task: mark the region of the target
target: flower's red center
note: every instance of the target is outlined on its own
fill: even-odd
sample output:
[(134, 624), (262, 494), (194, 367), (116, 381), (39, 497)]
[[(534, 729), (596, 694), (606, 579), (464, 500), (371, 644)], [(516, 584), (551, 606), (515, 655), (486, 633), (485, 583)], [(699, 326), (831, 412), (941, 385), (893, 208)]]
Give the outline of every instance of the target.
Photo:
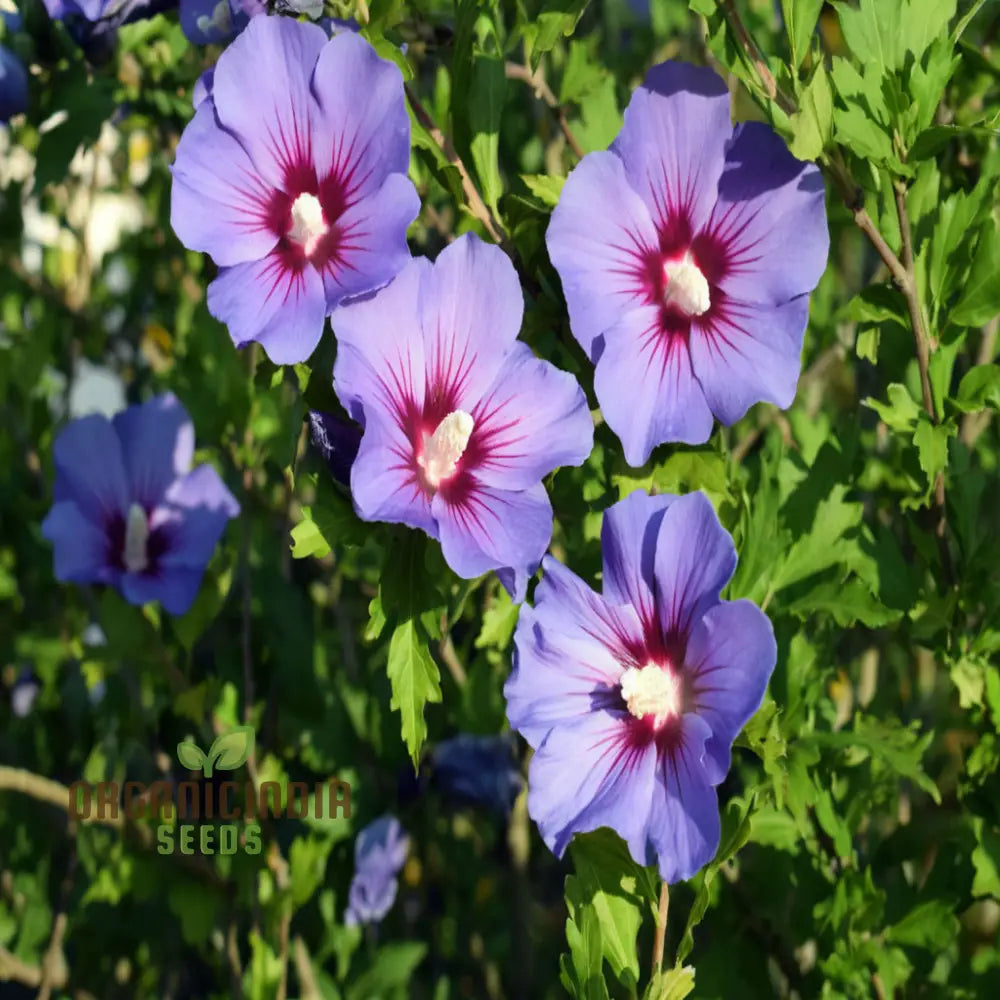
[(465, 452), (474, 428), (474, 420), (470, 414), (457, 408), (445, 416), (437, 425), (432, 433), (423, 435), (422, 448), (417, 455), (417, 463), (423, 472), (423, 478), (428, 488), (433, 492), (438, 490), (442, 484), (448, 482), (457, 474), (459, 462)]
[(666, 260), (663, 265), (663, 275), (664, 287), (663, 298), (665, 305), (671, 306), (686, 317), (700, 316), (709, 310), (711, 301), (709, 284), (690, 251), (686, 251), (682, 256)]
[(307, 192), (298, 195), (290, 208), (291, 228), (286, 236), (292, 243), (299, 245), (305, 258), (311, 258), (321, 240), (330, 229), (325, 218), (322, 204), (316, 196)]
[(288, 167), (283, 190), (273, 191), (267, 211), (268, 222), (279, 241), (277, 250), (287, 266), (297, 271), (308, 263), (321, 271), (340, 262), (343, 251), (351, 246), (350, 234), (340, 219), (355, 199), (350, 180), (334, 172), (319, 182), (313, 167), (307, 161)]
[(621, 696), (628, 710), (635, 718), (648, 721), (657, 731), (682, 714), (683, 696), (683, 680), (670, 664), (662, 665), (650, 662), (640, 667), (628, 667), (621, 676), (620, 685)]

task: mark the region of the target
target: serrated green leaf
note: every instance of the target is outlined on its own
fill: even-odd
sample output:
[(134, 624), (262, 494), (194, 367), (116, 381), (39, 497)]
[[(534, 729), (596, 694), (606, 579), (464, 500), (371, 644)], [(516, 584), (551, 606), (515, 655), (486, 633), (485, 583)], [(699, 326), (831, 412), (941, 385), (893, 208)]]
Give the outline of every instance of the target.
[(933, 486), (939, 473), (945, 469), (948, 459), (948, 441), (957, 432), (953, 423), (933, 424), (925, 414), (921, 414), (921, 418), (914, 433), (913, 439), (918, 451), (918, 457), (920, 465), (927, 478), (929, 488)]
[(983, 229), (973, 261), (971, 271), (962, 286), (962, 296), (949, 315), (949, 321), (957, 325), (980, 326), (1000, 314), (1000, 281), (997, 276), (1000, 271), (1000, 231), (991, 219)]
[(545, 175), (521, 175), (521, 179), (533, 195), (548, 206), (553, 207), (557, 204), (565, 181), (564, 177)]
[(419, 761), (420, 751), (427, 734), (424, 710), (426, 703), (439, 703), (442, 697), (439, 671), (414, 620), (410, 619), (395, 628), (390, 643), (387, 671), (392, 689), (391, 708), (400, 712), (402, 736), (416, 768)]
[(570, 851), (574, 863), (575, 877), (567, 880), (567, 897), (575, 903), (577, 914), (583, 907), (593, 911), (599, 931), (599, 954), (607, 961), (616, 977), (628, 986), (638, 983), (639, 969), (636, 940), (644, 911), (651, 906), (649, 877), (637, 866), (620, 838), (610, 830), (602, 829), (590, 834), (578, 836), (571, 842)]
[(371, 967), (351, 984), (346, 991), (346, 1000), (371, 1000), (389, 995), (395, 996), (399, 990), (409, 985), (415, 971), (426, 955), (427, 946), (424, 942), (406, 941), (384, 944), (372, 957)]
[(792, 57), (792, 68), (796, 69), (800, 66), (809, 50), (810, 43), (824, 0), (781, 0), (781, 8)]
[(890, 429), (900, 432), (906, 432), (911, 431), (918, 420), (922, 411), (905, 386), (899, 383), (893, 383), (888, 386), (887, 391), (889, 400), (888, 404), (869, 398), (863, 400), (863, 405), (875, 410)]
[(855, 578), (845, 583), (838, 580), (826, 581), (818, 585), (807, 594), (787, 606), (788, 613), (807, 620), (820, 613), (829, 614), (840, 627), (848, 627), (859, 622), (870, 628), (879, 628), (899, 620), (902, 616), (902, 611), (885, 607), (862, 580)]
[(833, 96), (827, 71), (821, 62), (800, 96), (798, 112), (793, 115), (791, 121), (793, 133), (789, 147), (792, 154), (800, 160), (816, 160), (831, 139), (833, 128)]

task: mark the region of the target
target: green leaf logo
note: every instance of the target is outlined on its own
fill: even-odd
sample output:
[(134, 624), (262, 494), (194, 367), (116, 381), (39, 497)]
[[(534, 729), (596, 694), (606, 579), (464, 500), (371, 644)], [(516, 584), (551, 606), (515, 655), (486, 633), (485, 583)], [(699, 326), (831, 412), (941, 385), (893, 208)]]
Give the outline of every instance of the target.
[(180, 762), (184, 767), (190, 770), (200, 770), (204, 765), (206, 761), (206, 757), (202, 751), (195, 743), (189, 741), (185, 741), (178, 744), (177, 751), (177, 755)]
[(227, 733), (218, 737), (213, 743), (209, 752), (209, 759), (219, 770), (235, 770), (246, 762), (253, 750), (254, 744), (254, 732), (251, 726), (239, 726)]
[(251, 726), (238, 726), (229, 732), (217, 737), (206, 754), (192, 741), (184, 741), (178, 744), (177, 751), (178, 759), (182, 765), (190, 770), (201, 770), (205, 778), (212, 777), (214, 767), (223, 770), (235, 770), (246, 762), (253, 750), (254, 744), (254, 732)]

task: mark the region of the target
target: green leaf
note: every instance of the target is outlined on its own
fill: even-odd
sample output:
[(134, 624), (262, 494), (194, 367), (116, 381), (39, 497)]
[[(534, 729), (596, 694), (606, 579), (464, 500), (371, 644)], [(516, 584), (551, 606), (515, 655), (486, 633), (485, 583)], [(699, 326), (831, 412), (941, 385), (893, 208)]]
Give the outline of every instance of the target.
[(801, 93), (799, 103), (800, 110), (791, 117), (793, 136), (789, 146), (791, 153), (800, 160), (816, 160), (832, 138), (833, 124), (833, 96), (828, 75), (821, 62), (808, 84)]
[(590, 0), (544, 0), (533, 17), (529, 11), (529, 21), (520, 27), (525, 38), (530, 55), (530, 63), (533, 70), (537, 68), (544, 53), (552, 50), (561, 37), (571, 36)]
[(976, 412), (989, 406), (1000, 409), (1000, 364), (986, 364), (974, 367), (967, 372), (960, 383), (955, 403), (963, 412)]
[(308, 901), (323, 882), (325, 877), (327, 859), (333, 843), (331, 839), (310, 836), (306, 837), (299, 836), (292, 843), (289, 855), (290, 880), (293, 901), (296, 906), (301, 906)]
[(1000, 271), (1000, 230), (991, 219), (983, 228), (970, 272), (962, 287), (962, 296), (948, 317), (952, 324), (976, 327), (982, 325), (1000, 314), (1000, 280), (996, 277)]
[(919, 463), (927, 478), (928, 488), (932, 488), (939, 473), (943, 472), (948, 462), (948, 440), (957, 432), (953, 423), (933, 424), (925, 414), (921, 414), (921, 418), (914, 433), (913, 439), (918, 451)]
[(845, 42), (856, 60), (863, 64), (869, 63), (882, 70), (891, 70), (897, 67), (901, 29), (902, 3), (898, 0), (862, 0), (856, 7), (840, 0), (834, 0), (833, 5), (837, 12)]
[(475, 648), (493, 647), (503, 652), (509, 645), (518, 619), (520, 606), (514, 604), (505, 589), (500, 588), (489, 608), (484, 612), (482, 625), (475, 642)]
[[(393, 530), (385, 553), (379, 588), (380, 601), (385, 617), (391, 621), (400, 622), (419, 618), (429, 612), (442, 609), (446, 602), (440, 586), (446, 571), (441, 572), (440, 546), (421, 532), (403, 528)], [(432, 559), (435, 563), (436, 572), (429, 572), (428, 565)]]
[(972, 861), (975, 872), (972, 888), (972, 894), (977, 897), (990, 896), (1000, 899), (1000, 831), (984, 828), (978, 834), (979, 843), (972, 853)]
[(577, 915), (583, 909), (593, 910), (599, 932), (599, 953), (608, 963), (616, 977), (627, 986), (638, 983), (639, 969), (636, 941), (644, 910), (652, 906), (652, 884), (647, 873), (633, 861), (626, 846), (616, 834), (606, 828), (576, 838), (571, 842), (570, 851), (574, 864), (575, 875), (567, 880), (567, 898)]
[(965, 335), (961, 334), (950, 341), (940, 343), (930, 358), (928, 375), (932, 391), (932, 395), (938, 420), (943, 419), (945, 401), (949, 393), (954, 365), (957, 356), (965, 342)]
[(809, 49), (812, 36), (823, 4), (823, 0), (781, 0), (781, 7), (792, 58), (792, 68), (797, 69), (802, 63)]
[(345, 993), (346, 1000), (383, 1000), (396, 995), (401, 988), (409, 986), (416, 970), (426, 955), (427, 947), (423, 942), (407, 941), (383, 945), (372, 957), (371, 968), (354, 981)]
[(857, 543), (843, 539), (844, 534), (861, 523), (863, 508), (860, 503), (846, 501), (844, 497), (848, 488), (842, 484), (836, 484), (828, 495), (817, 507), (812, 527), (808, 534), (800, 535), (788, 550), (774, 576), (771, 586), (774, 591), (787, 587), (816, 573), (845, 561), (857, 548)]
[[(213, 765), (220, 770), (235, 770), (244, 764), (249, 758), (254, 748), (255, 736), (253, 727), (243, 725), (217, 737), (212, 744), (208, 754), (209, 766)], [(211, 770), (206, 770), (206, 776), (210, 776)]]
[(500, 55), (477, 55), (473, 62), (470, 91), (468, 95), (469, 128), (471, 133), (470, 148), (472, 159), (481, 187), (484, 200), (495, 214), (498, 210), (498, 202), (503, 189), (499, 163), (499, 141), (502, 113), (507, 85), (504, 60)]
[(184, 741), (178, 744), (177, 749), (177, 756), (179, 761), (182, 766), (189, 770), (196, 771), (200, 771), (207, 760), (206, 756), (203, 752), (194, 742)]
[(439, 703), (442, 697), (439, 670), (418, 630), (417, 622), (410, 619), (395, 628), (390, 643), (387, 672), (392, 688), (391, 708), (400, 712), (402, 725), (402, 736), (415, 767), (418, 765), (421, 747), (427, 736), (424, 707), (427, 703)]
[(565, 181), (564, 177), (545, 175), (521, 175), (521, 179), (533, 195), (549, 207), (554, 207), (558, 202)]
[(869, 754), (886, 765), (900, 778), (908, 779), (930, 794), (936, 803), (940, 803), (940, 791), (923, 770), (922, 756), (935, 735), (931, 732), (920, 734), (918, 721), (907, 726), (897, 720), (882, 719), (858, 714), (855, 718), (853, 731), (841, 730), (831, 732), (817, 731), (801, 740), (822, 746), (829, 746), (851, 753), (858, 763)]
[(652, 978), (643, 996), (643, 1000), (683, 1000), (693, 992), (695, 980), (695, 971), (693, 967), (679, 965), (667, 970), (658, 970)]
[(166, 887), (168, 908), (178, 917), (184, 942), (189, 945), (200, 946), (208, 940), (219, 914), (221, 895), (213, 892), (206, 892), (204, 886), (186, 877), (175, 877), (168, 880)]
[(902, 611), (888, 608), (882, 604), (861, 579), (854, 578), (845, 583), (839, 580), (824, 581), (805, 595), (787, 606), (788, 613), (808, 621), (818, 613), (828, 613), (840, 627), (848, 627), (859, 622), (870, 628), (882, 627), (899, 620), (902, 616)]
[(899, 383), (891, 383), (887, 390), (889, 401), (888, 405), (872, 398), (868, 398), (862, 401), (863, 405), (875, 410), (890, 429), (901, 432), (911, 431), (921, 415), (920, 407), (910, 394), (906, 386)]
[(876, 327), (870, 327), (860, 331), (857, 337), (855, 348), (858, 357), (868, 361), (872, 364), (877, 364), (878, 349), (880, 340), (880, 330)]
[(303, 506), (302, 511), (303, 520), (293, 527), (290, 534), (292, 541), (291, 553), (293, 558), (300, 559), (312, 556), (322, 558), (330, 553), (331, 547), (324, 537), (319, 527), (312, 518), (311, 508)]
[(942, 941), (952, 941), (959, 931), (959, 923), (950, 904), (940, 898), (919, 904), (902, 919), (887, 930), (886, 939), (891, 942), (937, 951)]
[(320, 475), (312, 478), (316, 492), (313, 505), (302, 507), (302, 519), (291, 531), (293, 558), (324, 557), (335, 547), (360, 547), (368, 536), (368, 526), (358, 518), (349, 499), (338, 488), (330, 476)]

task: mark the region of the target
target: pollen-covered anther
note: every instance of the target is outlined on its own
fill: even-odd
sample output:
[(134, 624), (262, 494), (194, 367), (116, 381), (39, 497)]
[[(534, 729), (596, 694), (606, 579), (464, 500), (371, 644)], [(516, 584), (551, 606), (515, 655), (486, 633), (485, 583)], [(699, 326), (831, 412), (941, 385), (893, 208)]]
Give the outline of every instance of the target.
[(434, 489), (455, 474), (458, 463), (465, 451), (474, 428), (474, 421), (470, 414), (462, 410), (455, 410), (442, 419), (432, 434), (425, 438), (423, 452), (418, 458), (418, 463), (423, 470), (428, 485)]
[(663, 268), (665, 281), (664, 302), (674, 307), (687, 317), (699, 316), (707, 312), (711, 305), (710, 288), (707, 280), (689, 251), (680, 258), (666, 261)]
[(321, 203), (317, 197), (309, 193), (302, 193), (294, 201), (291, 208), (291, 217), (292, 227), (288, 235), (290, 240), (300, 245), (307, 258), (312, 254), (321, 238), (328, 230)]
[(123, 557), (123, 562), (128, 572), (139, 573), (147, 569), (149, 563), (148, 553), (149, 524), (146, 512), (140, 504), (134, 502), (129, 508), (127, 516)]
[(681, 678), (668, 667), (650, 663), (640, 668), (632, 667), (625, 670), (621, 678), (621, 694), (628, 710), (634, 716), (640, 719), (652, 717), (655, 726), (659, 726), (667, 721), (680, 715), (682, 702)]

